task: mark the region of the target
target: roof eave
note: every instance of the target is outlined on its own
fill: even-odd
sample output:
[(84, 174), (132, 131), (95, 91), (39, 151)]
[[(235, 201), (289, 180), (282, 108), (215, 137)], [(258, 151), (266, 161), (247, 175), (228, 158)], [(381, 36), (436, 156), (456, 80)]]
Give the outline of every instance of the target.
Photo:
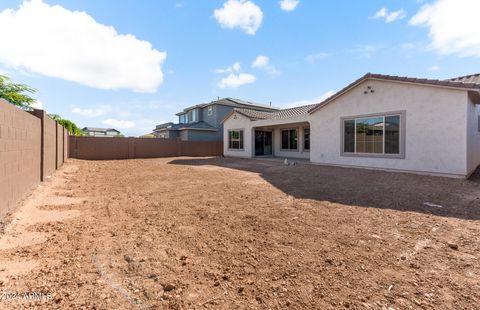
[(348, 85), (344, 88), (308, 111), (309, 114), (312, 114), (319, 110), (328, 104), (362, 83), (368, 80), (374, 80), (391, 82), (398, 83), (417, 85), (431, 87), (435, 87), (453, 89), (467, 91), (473, 91), (480, 92), (480, 85), (476, 84), (467, 85), (469, 86), (478, 85), (479, 88), (473, 87), (465, 87), (468, 86), (464, 83), (458, 82), (459, 85), (447, 85), (440, 83), (436, 84), (432, 83), (425, 83), (425, 82), (406, 80), (409, 78), (399, 79), (388, 78), (388, 76), (382, 76), (374, 74), (368, 73), (367, 74)]
[(180, 131), (187, 130), (191, 130), (208, 131), (218, 131), (217, 129), (211, 128), (195, 128), (184, 127), (176, 129)]

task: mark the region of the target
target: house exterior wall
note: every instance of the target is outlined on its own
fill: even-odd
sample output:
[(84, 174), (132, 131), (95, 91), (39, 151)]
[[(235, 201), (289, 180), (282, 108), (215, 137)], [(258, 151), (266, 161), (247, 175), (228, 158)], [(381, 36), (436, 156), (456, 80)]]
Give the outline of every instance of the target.
[(183, 131), (178, 131), (178, 136), (180, 139), (180, 140), (184, 141), (188, 141), (188, 132), (185, 130), (181, 130)]
[(154, 132), (155, 137), (158, 138), (170, 139), (174, 139), (178, 138), (179, 135), (177, 130), (161, 130), (163, 131)]
[(215, 141), (220, 139), (217, 139), (218, 135), (217, 131), (196, 130), (183, 130), (186, 132), (188, 141)]
[[(281, 119), (251, 121), (240, 114), (234, 113), (224, 124), (224, 155), (235, 157), (254, 157), (254, 128), (274, 128), (274, 155), (281, 157), (297, 157), (310, 158), (311, 162), (321, 164), (382, 169), (460, 177), (466, 177), (480, 165), (480, 130), (479, 126), (480, 106), (475, 104), (466, 90), (462, 90), (377, 80), (367, 80), (336, 99), (311, 115)], [(404, 116), (403, 125), (404, 155), (386, 159), (385, 156), (353, 156), (349, 154), (342, 154), (342, 119), (375, 114), (387, 114), (397, 111)], [(299, 152), (281, 150), (281, 128), (299, 128)], [(228, 132), (232, 129), (244, 130), (244, 150), (229, 150), (228, 145)], [(303, 129), (310, 124), (310, 152), (300, 152), (303, 145)]]
[(467, 173), (468, 175), (474, 172), (476, 168), (480, 165), (480, 104), (475, 105), (471, 96), (468, 98), (467, 113), (468, 117), (467, 130)]
[[(201, 109), (202, 111), (200, 114), (202, 120), (213, 127), (217, 128), (217, 132), (215, 134), (214, 140), (222, 141), (223, 137), (223, 121), (232, 111), (234, 107), (217, 104), (212, 104)], [(212, 114), (208, 116), (208, 109), (210, 105), (212, 108)]]
[(210, 105), (213, 107), (211, 115), (208, 115), (208, 106), (201, 109), (200, 118), (205, 122), (211, 125), (211, 126), (215, 126), (217, 125), (216, 116), (217, 108), (216, 110), (216, 105)]
[[(252, 122), (246, 117), (240, 114), (234, 113), (229, 119), (224, 122), (223, 139), (224, 156), (239, 157), (249, 158), (253, 157), (253, 137)], [(230, 130), (244, 130), (244, 150), (233, 150), (229, 148), (229, 139), (228, 135)]]
[[(337, 165), (399, 170), (456, 176), (465, 176), (467, 172), (466, 164), (467, 152), (467, 92), (458, 90), (375, 80), (367, 80), (311, 115), (311, 161), (315, 163)], [(370, 157), (341, 156), (341, 118), (379, 113), (405, 111), (406, 118), (405, 139), (405, 158), (401, 159)], [(373, 89), (374, 93), (363, 94), (368, 85)]]
[(100, 132), (96, 131), (86, 131), (86, 135), (88, 136), (103, 137), (114, 137), (119, 136), (117, 135), (120, 134), (115, 131)]
[[(310, 127), (308, 123), (305, 123), (305, 118), (296, 118), (280, 120), (263, 120), (251, 122), (247, 117), (237, 113), (234, 113), (224, 124), (224, 130), (223, 134), (224, 138), (224, 156), (253, 158), (255, 155), (254, 136), (256, 128), (273, 131), (273, 148), (274, 156), (290, 158), (301, 158), (308, 159), (310, 156), (310, 152), (303, 149), (304, 136), (303, 129)], [(281, 133), (282, 129), (292, 129), (294, 128), (298, 129), (298, 150), (281, 150)], [(228, 135), (229, 130), (244, 130), (244, 150), (236, 150), (229, 149), (228, 140), (229, 142)], [(292, 122), (292, 120), (304, 121), (301, 123)]]
[[(221, 105), (216, 104), (218, 105), (213, 105), (213, 112), (215, 119), (215, 124), (209, 124), (217, 128), (217, 140), (222, 140), (223, 136), (223, 129), (224, 131), (223, 121), (231, 112), (233, 109), (233, 107)], [(208, 113), (208, 106), (203, 109)]]
[[(274, 128), (273, 139), (274, 156), (289, 158), (301, 158), (306, 159), (310, 158), (310, 152), (304, 149), (304, 129), (309, 127), (309, 125), (301, 124), (293, 124), (291, 125), (283, 125)], [(296, 150), (284, 150), (281, 148), (282, 144), (282, 129), (297, 129), (298, 135), (298, 139), (297, 143), (298, 149)]]

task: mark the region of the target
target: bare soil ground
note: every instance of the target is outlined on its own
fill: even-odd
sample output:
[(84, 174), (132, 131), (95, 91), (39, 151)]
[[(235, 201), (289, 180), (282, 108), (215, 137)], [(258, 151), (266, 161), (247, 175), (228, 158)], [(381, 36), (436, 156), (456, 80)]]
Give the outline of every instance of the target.
[[(255, 160), (170, 158), (166, 159), (107, 161), (71, 161), (48, 182), (38, 189), (13, 216), (0, 241), (0, 308), (73, 309), (428, 309), (478, 309), (480, 302), (480, 175), (468, 181), (434, 177), (307, 165), (286, 166), (279, 162)], [(25, 300), (6, 292), (35, 292), (44, 299)]]

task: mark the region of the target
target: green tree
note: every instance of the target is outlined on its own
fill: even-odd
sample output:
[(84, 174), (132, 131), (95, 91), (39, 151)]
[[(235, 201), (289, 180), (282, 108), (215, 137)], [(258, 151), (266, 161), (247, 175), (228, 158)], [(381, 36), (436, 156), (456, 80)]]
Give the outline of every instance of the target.
[(56, 121), (67, 129), (71, 135), (78, 136), (83, 136), (84, 134), (84, 132), (73, 122), (69, 120), (63, 119), (58, 115), (56, 114), (49, 114), (49, 117)]
[(31, 110), (33, 104), (37, 101), (26, 93), (35, 93), (36, 90), (24, 84), (19, 84), (13, 83), (9, 77), (0, 74), (0, 98), (4, 99), (16, 106), (26, 110)]

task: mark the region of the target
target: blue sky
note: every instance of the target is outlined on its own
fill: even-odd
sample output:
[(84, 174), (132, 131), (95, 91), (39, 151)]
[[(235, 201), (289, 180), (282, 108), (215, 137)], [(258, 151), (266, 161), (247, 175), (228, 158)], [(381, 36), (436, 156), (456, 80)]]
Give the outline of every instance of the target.
[(480, 24), (475, 14), (480, 8), (478, 0), (332, 1), (300, 0), (213, 0), (205, 1), (191, 0), (151, 1), (35, 0), (31, 1), (1, 0), (0, 5), (0, 71), (10, 76), (17, 82), (25, 83), (39, 90), (36, 96), (47, 111), (75, 121), (79, 126), (115, 127), (128, 135), (146, 134), (158, 123), (176, 120), (174, 114), (187, 106), (211, 101), (219, 97), (234, 97), (281, 107), (312, 103), (339, 89), (368, 72), (440, 79), (480, 72)]

